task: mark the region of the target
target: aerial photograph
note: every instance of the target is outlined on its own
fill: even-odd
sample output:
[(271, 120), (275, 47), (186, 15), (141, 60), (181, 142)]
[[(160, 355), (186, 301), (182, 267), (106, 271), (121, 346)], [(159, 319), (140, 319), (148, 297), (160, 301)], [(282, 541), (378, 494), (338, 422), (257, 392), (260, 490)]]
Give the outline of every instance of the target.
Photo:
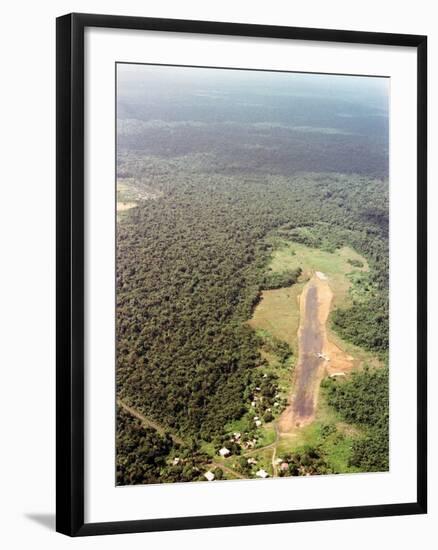
[(383, 77), (116, 63), (116, 437), (115, 480), (116, 486), (237, 480), (268, 480), (282, 477), (389, 472), (389, 113), (390, 79)]

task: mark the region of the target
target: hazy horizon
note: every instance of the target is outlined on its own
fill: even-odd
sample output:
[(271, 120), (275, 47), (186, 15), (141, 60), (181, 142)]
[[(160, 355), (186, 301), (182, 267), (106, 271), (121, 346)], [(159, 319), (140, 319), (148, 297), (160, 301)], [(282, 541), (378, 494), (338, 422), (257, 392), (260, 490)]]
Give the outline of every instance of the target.
[[(367, 162), (375, 176), (388, 177), (389, 105), (389, 78), (248, 70), (127, 64), (117, 64), (117, 107), (119, 151), (130, 150), (148, 151), (152, 155), (167, 156), (170, 150), (175, 155), (199, 154), (206, 151), (221, 156), (220, 164), (231, 164), (229, 152), (240, 157), (241, 166), (254, 164), (254, 155), (250, 156), (247, 148), (259, 149), (258, 156), (266, 156), (265, 164), (271, 170), (289, 173), (298, 169), (347, 172), (368, 173)], [(332, 147), (344, 154), (327, 154), (326, 147)], [(275, 166), (271, 162), (273, 150), (277, 151)], [(303, 158), (316, 159), (313, 167)], [(322, 163), (317, 160), (322, 156), (326, 159)]]

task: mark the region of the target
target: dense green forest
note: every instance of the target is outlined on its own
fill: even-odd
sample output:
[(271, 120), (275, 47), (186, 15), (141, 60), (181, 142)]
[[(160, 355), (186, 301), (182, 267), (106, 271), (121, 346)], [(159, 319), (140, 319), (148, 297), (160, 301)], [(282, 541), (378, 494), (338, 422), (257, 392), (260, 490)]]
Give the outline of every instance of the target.
[(185, 481), (204, 481), (205, 464), (208, 463), (209, 457), (193, 445), (181, 446), (173, 441), (169, 434), (161, 435), (154, 429), (145, 427), (137, 420), (119, 408), (117, 416), (117, 438), (116, 442), (117, 456), (117, 484), (124, 485)]
[[(275, 401), (275, 378), (261, 380), (256, 368), (264, 362), (259, 351), (264, 348), (286, 362), (293, 352), (284, 342), (262, 340), (246, 323), (260, 299), (262, 290), (291, 286), (300, 278), (300, 269), (272, 275), (266, 269), (277, 237), (332, 251), (347, 244), (366, 258), (371, 268), (367, 280), (349, 308), (332, 313), (332, 326), (342, 337), (383, 357), (388, 349), (388, 201), (387, 118), (375, 115), (373, 119), (358, 108), (356, 120), (349, 113), (350, 103), (331, 100), (314, 112), (312, 124), (303, 118), (298, 97), (293, 113), (284, 123), (291, 101), (280, 97), (277, 114), (271, 113), (272, 124), (264, 124), (251, 108), (233, 109), (233, 95), (222, 114), (232, 122), (211, 121), (216, 112), (201, 100), (181, 102), (177, 111), (172, 97), (163, 99), (167, 107), (159, 113), (161, 103), (150, 98), (122, 98), (119, 105), (117, 171), (118, 180), (132, 178), (136, 183), (136, 206), (119, 214), (117, 228), (117, 394), (120, 399), (186, 442), (185, 448), (178, 448), (170, 436), (163, 436), (119, 411), (117, 426), (117, 484), (202, 480), (201, 464), (207, 465), (209, 460), (202, 450), (205, 443), (218, 447), (229, 439), (225, 426), (248, 411), (248, 399), (254, 387), (262, 387), (267, 404), (262, 411), (268, 422), (272, 416), (266, 407)], [(381, 385), (387, 387), (387, 370), (375, 374), (367, 371), (345, 383), (326, 387), (331, 405), (349, 421), (366, 426), (368, 437), (356, 443), (351, 461), (363, 469), (385, 468), (387, 437), (384, 416), (387, 406)], [(331, 472), (316, 449), (304, 456), (307, 462)], [(299, 457), (290, 457), (290, 474), (300, 472)], [(378, 416), (371, 416), (371, 392), (379, 402)], [(172, 464), (176, 452), (183, 461)], [(337, 116), (337, 131), (333, 130), (333, 116)], [(152, 107), (156, 120), (149, 119)]]
[(353, 443), (353, 449), (350, 463), (364, 471), (386, 471), (389, 466), (389, 384), (388, 367), (372, 370), (366, 368), (361, 372), (354, 372), (349, 380), (343, 381), (330, 378), (322, 382), (327, 392), (329, 404), (333, 406), (347, 421), (365, 428), (365, 436), (358, 439)]
[(266, 290), (282, 288), (290, 286), (296, 283), (302, 273), (302, 269), (300, 268), (294, 270), (290, 270), (279, 273), (267, 273), (263, 278), (261, 282), (262, 287)]
[[(370, 262), (374, 292), (370, 300), (334, 314), (334, 326), (353, 342), (378, 351), (385, 349), (388, 340), (387, 267), (386, 227), (376, 219), (369, 219), (360, 208), (361, 203), (380, 210), (387, 191), (387, 182), (333, 174), (302, 174), (290, 178), (278, 177), (264, 178), (253, 175), (242, 180), (228, 176), (191, 173), (189, 177), (177, 170), (178, 163), (172, 173), (168, 168), (162, 178), (156, 177), (154, 184), (163, 194), (162, 198), (144, 202), (138, 207), (124, 213), (124, 221), (118, 225), (117, 276), (118, 394), (129, 404), (178, 433), (207, 441), (222, 434), (224, 425), (247, 411), (243, 395), (260, 360), (258, 336), (242, 322), (249, 319), (263, 288), (275, 288), (277, 282), (266, 277), (265, 266), (272, 249), (264, 238), (279, 228), (310, 227), (316, 247), (319, 233), (335, 247), (349, 244), (363, 254)], [(354, 338), (342, 331), (341, 319), (349, 330), (355, 330)], [(292, 282), (298, 273), (290, 273), (284, 284)]]

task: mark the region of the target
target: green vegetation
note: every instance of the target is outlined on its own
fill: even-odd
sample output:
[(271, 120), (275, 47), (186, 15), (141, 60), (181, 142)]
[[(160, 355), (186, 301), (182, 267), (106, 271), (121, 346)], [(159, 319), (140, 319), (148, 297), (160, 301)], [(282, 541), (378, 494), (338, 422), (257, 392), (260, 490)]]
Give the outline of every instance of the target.
[[(292, 359), (290, 346), (269, 330), (264, 339), (244, 322), (250, 318), (264, 288), (266, 269), (273, 251), (272, 273), (294, 273), (294, 283), (298, 280), (300, 266), (306, 271), (305, 245), (287, 242), (283, 229), (293, 218), (297, 227), (315, 220), (308, 230), (318, 236), (322, 222), (329, 225), (322, 233), (336, 235), (336, 245), (355, 246), (368, 258), (373, 285), (377, 282), (377, 256), (387, 248), (381, 244), (384, 230), (363, 220), (362, 211), (351, 208), (345, 189), (349, 190), (354, 205), (373, 200), (379, 204), (386, 187), (383, 183), (338, 175), (304, 175), (293, 178), (271, 178), (269, 184), (254, 176), (248, 181), (217, 175), (191, 174), (189, 180), (179, 171), (174, 171), (170, 187), (167, 164), (167, 177), (155, 180), (161, 198), (140, 202), (137, 208), (126, 212), (118, 228), (117, 275), (118, 395), (144, 414), (191, 440), (200, 449), (204, 442), (228, 436), (223, 427), (245, 415), (254, 414), (248, 388), (261, 384), (259, 368), (265, 353), (266, 372), (273, 372), (267, 357), (272, 356), (280, 368)], [(274, 407), (274, 396), (265, 394), (255, 409), (264, 425), (282, 410)], [(327, 257), (325, 268), (330, 273), (330, 261), (353, 267), (346, 261), (350, 256), (341, 248), (333, 252), (312, 250)], [(329, 193), (323, 210), (309, 208), (319, 195), (321, 201)], [(288, 268), (277, 271), (276, 264), (285, 253), (289, 258)], [(367, 331), (377, 312), (363, 302), (367, 312)], [(335, 327), (342, 315), (352, 315), (358, 309), (335, 313)], [(368, 337), (359, 323), (358, 330), (362, 341)], [(281, 238), (285, 244), (277, 248), (274, 238)], [(266, 292), (290, 292), (289, 287)], [(154, 172), (159, 172), (161, 164), (157, 162)], [(293, 202), (286, 200), (289, 195), (296, 197)], [(385, 335), (382, 329), (378, 335), (382, 340)], [(283, 379), (292, 373), (286, 369)], [(202, 185), (204, 193), (196, 191)], [(281, 408), (285, 401), (282, 393)]]
[(364, 436), (354, 441), (349, 465), (355, 466), (362, 471), (387, 471), (389, 466), (389, 400), (388, 367), (372, 370), (366, 368), (361, 372), (354, 372), (350, 379), (343, 381), (328, 379), (322, 383), (327, 393), (328, 403), (338, 411), (346, 421), (360, 426), (366, 431)]
[(288, 287), (296, 283), (302, 272), (302, 268), (297, 268), (297, 269), (276, 273), (275, 272), (269, 273), (263, 277), (261, 285), (265, 290), (274, 289)]
[(288, 343), (266, 332), (261, 332), (260, 335), (262, 335), (262, 349), (268, 354), (274, 354), (277, 358), (281, 367), (287, 364), (289, 358), (291, 358), (293, 354), (292, 350)]
[(279, 473), (280, 477), (287, 476), (295, 476), (321, 474), (329, 474), (336, 473), (330, 468), (321, 452), (318, 448), (305, 448), (292, 454), (285, 455), (282, 465), (287, 465), (287, 469), (283, 469), (281, 468)]
[[(260, 277), (272, 248), (262, 237), (294, 217), (299, 226), (313, 217), (321, 218), (320, 211), (309, 209), (310, 199), (316, 195), (325, 196), (329, 187), (333, 197), (344, 193), (346, 183), (343, 176), (274, 178), (270, 185), (256, 177), (247, 182), (216, 175), (207, 178), (192, 174), (189, 180), (176, 171), (169, 189), (168, 176), (162, 181), (162, 198), (144, 201), (140, 206), (127, 212), (118, 230), (117, 273), (118, 388), (120, 397), (127, 397), (138, 410), (180, 432), (206, 439), (221, 432), (227, 422), (242, 415), (247, 407), (241, 398), (252, 376), (251, 372), (260, 362), (258, 337), (245, 324), (260, 296)], [(340, 223), (354, 217), (350, 208), (342, 210), (337, 197), (332, 206), (328, 199), (322, 216)], [(371, 182), (364, 187), (363, 180), (351, 178), (348, 185), (359, 195), (363, 188), (369, 201), (369, 185), (377, 190), (375, 200), (379, 201), (384, 185)], [(201, 184), (205, 191), (201, 194), (196, 191)], [(291, 192), (296, 201), (286, 201)], [(360, 227), (360, 216), (355, 223)]]
[[(364, 257), (348, 246), (343, 246), (333, 252), (329, 252), (286, 240), (281, 228), (267, 239), (272, 248), (272, 253), (266, 269), (270, 274), (281, 274), (288, 269), (294, 271), (302, 268), (302, 272), (295, 284), (289, 287), (266, 291), (262, 291), (262, 298), (255, 309), (249, 325), (258, 331), (258, 335), (270, 335), (289, 344), (297, 355), (298, 350), (297, 333), (300, 320), (299, 316), (298, 299), (310, 275), (316, 271), (322, 271), (329, 279), (331, 288), (334, 294), (334, 307), (342, 307), (351, 306), (353, 299), (367, 301), (370, 294), (365, 291), (368, 287), (366, 282), (369, 278), (369, 267)], [(362, 268), (353, 268), (350, 259), (362, 264)], [(361, 290), (364, 285), (365, 290)]]
[(364, 265), (362, 261), (353, 258), (353, 259), (348, 258), (350, 259), (346, 260), (354, 267), (362, 268)]
[[(350, 463), (353, 446), (363, 434), (363, 430), (359, 426), (346, 423), (341, 414), (332, 406), (328, 402), (324, 389), (319, 396), (319, 404), (316, 414), (315, 420), (295, 433), (293, 439), (286, 437), (280, 440), (277, 445), (277, 456), (284, 460), (288, 457), (292, 458), (295, 463), (300, 461), (299, 457), (311, 452), (315, 452), (321, 460), (322, 469), (313, 473), (352, 473), (361, 471), (361, 469)], [(279, 468), (278, 475), (293, 475), (287, 471), (282, 472)]]
[(382, 293), (375, 297), (363, 303), (355, 302), (351, 308), (347, 309), (339, 309), (334, 312), (332, 319), (334, 329), (345, 339), (350, 341), (356, 345), (372, 351), (384, 352), (388, 349), (389, 343), (389, 306), (387, 297)]
[[(117, 422), (117, 484), (204, 480), (205, 470), (213, 471), (216, 479), (253, 476), (259, 467), (273, 474), (271, 459), (277, 436), (275, 423), (286, 403), (297, 358), (298, 295), (313, 270), (320, 270), (329, 275), (334, 294), (331, 328), (352, 346), (359, 346), (384, 360), (388, 345), (388, 119), (371, 115), (377, 109), (338, 98), (302, 93), (291, 96), (286, 84), (274, 98), (254, 83), (236, 91), (232, 86), (221, 93), (222, 81), (193, 86), (187, 78), (182, 86), (158, 86), (160, 68), (154, 78), (118, 80), (117, 199), (122, 204), (117, 219), (116, 289), (117, 293), (117, 397), (155, 424), (165, 427), (162, 433), (119, 410)], [(365, 420), (347, 418), (341, 396), (327, 386), (329, 406), (313, 425), (303, 429), (296, 444), (278, 448), (287, 459), (287, 475), (366, 470), (369, 464), (384, 464), (386, 448), (378, 445), (373, 428)], [(338, 426), (341, 420), (359, 426), (355, 433)], [(353, 378), (334, 386), (337, 393), (355, 383)], [(356, 415), (361, 401), (352, 400), (349, 405)], [(218, 455), (223, 446), (230, 452), (228, 459)], [(365, 454), (368, 443), (375, 450)]]
[(161, 470), (165, 465), (173, 446), (172, 440), (169, 436), (165, 437), (160, 436), (156, 430), (142, 426), (138, 420), (131, 417), (122, 410), (118, 408), (117, 421), (118, 430), (116, 443), (117, 453), (117, 484), (155, 483), (160, 481)]

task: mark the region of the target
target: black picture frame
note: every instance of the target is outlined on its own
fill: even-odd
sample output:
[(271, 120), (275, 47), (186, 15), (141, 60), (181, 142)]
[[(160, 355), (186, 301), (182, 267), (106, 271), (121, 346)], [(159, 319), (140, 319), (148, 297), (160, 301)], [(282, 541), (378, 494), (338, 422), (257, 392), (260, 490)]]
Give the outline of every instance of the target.
[[(427, 302), (427, 244), (426, 170), (427, 164), (427, 38), (423, 36), (244, 24), (73, 13), (57, 18), (57, 99), (56, 106), (57, 128), (56, 174), (57, 180), (57, 355), (56, 388), (57, 396), (56, 455), (57, 467), (56, 530), (70, 536), (78, 536), (281, 523), (416, 514), (424, 514), (427, 510), (427, 413), (426, 408), (427, 386)], [(417, 236), (418, 311), (417, 316), (417, 497), (416, 502), (317, 509), (189, 517), (166, 518), (102, 523), (84, 523), (84, 242), (84, 31), (85, 27), (98, 27), (254, 37), (411, 47), (417, 50)]]

